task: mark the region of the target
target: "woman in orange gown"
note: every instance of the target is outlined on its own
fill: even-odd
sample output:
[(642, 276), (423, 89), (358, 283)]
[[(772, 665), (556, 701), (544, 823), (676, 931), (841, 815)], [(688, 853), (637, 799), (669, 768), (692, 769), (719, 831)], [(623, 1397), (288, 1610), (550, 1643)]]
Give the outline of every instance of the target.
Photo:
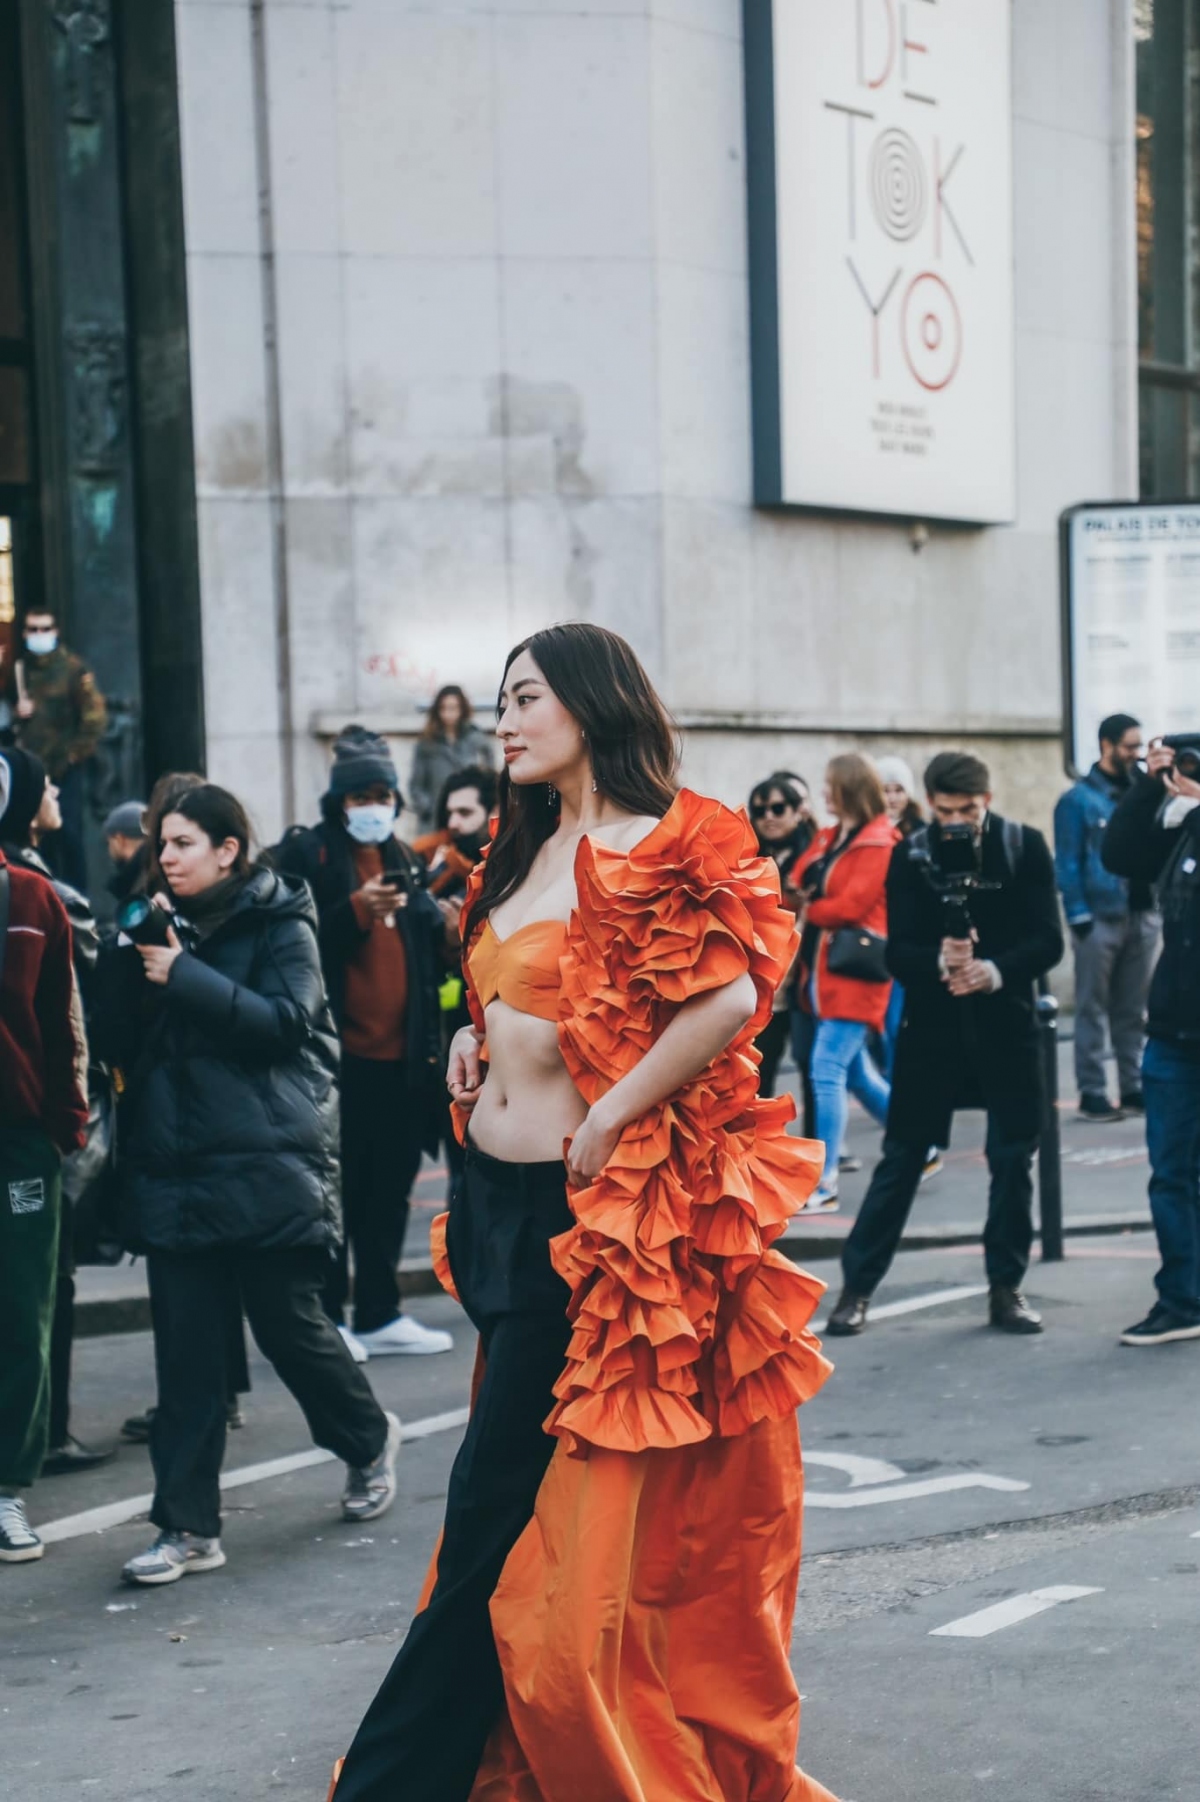
[(808, 1325), (823, 1286), (770, 1247), (818, 1179), (821, 1147), (786, 1135), (791, 1099), (759, 1100), (755, 1040), (794, 952), (794, 920), (744, 818), (676, 786), (672, 726), (631, 649), (618, 636), (588, 625), (563, 625), (536, 634), (509, 655), (497, 728), (505, 759), (499, 831), (469, 890), (462, 920), (473, 1024), (454, 1040), (448, 1082), (466, 1132), (466, 1181), (449, 1217), (435, 1223), (435, 1264), (480, 1330), (481, 1356), (470, 1422), (450, 1480), (444, 1531), (413, 1626), (345, 1759), (335, 1802), (834, 1802), (795, 1766), (800, 1704), (788, 1657), (799, 1565), (803, 1477), (795, 1411), (830, 1374)]

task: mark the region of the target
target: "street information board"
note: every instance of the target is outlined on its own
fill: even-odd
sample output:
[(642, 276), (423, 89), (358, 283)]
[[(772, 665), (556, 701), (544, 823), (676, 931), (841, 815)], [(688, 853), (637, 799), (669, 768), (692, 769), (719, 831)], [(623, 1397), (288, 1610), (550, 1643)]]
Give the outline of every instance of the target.
[(1066, 766), (1085, 772), (1098, 755), (1097, 726), (1109, 713), (1128, 712), (1142, 723), (1148, 738), (1162, 733), (1200, 730), (1200, 502), (1083, 505), (1066, 510), (1060, 521), (1063, 615), (1064, 715)]

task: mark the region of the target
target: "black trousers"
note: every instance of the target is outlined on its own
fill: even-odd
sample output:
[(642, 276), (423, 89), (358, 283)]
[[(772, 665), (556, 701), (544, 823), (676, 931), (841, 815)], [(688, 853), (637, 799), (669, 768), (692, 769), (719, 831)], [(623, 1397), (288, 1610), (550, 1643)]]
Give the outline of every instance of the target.
[(487, 1365), (451, 1476), (435, 1586), (428, 1607), (418, 1616), (352, 1744), (336, 1794), (342, 1802), (467, 1802), (488, 1737), (503, 1707), (503, 1682), (488, 1609), (505, 1561), (530, 1518), (555, 1442), (541, 1426), (553, 1403), (552, 1389), (564, 1366), (569, 1327), (564, 1315), (570, 1291), (550, 1266), (547, 1239), (571, 1225), (562, 1164), (504, 1164), (467, 1147), (463, 1188), (452, 1204), (448, 1248), (459, 1294), (480, 1334)]
[(420, 1129), (414, 1116), (405, 1061), (364, 1060), (344, 1054), (341, 1072), (341, 1136), (345, 1238), (327, 1281), (326, 1306), (332, 1320), (341, 1325), (350, 1293), (349, 1252), (354, 1255), (354, 1322), (356, 1330), (368, 1332), (387, 1325), (401, 1313), (397, 1268), (401, 1257), (409, 1214), (411, 1193), (421, 1162)]
[[(842, 1253), (842, 1268), (846, 1288), (858, 1295), (871, 1295), (890, 1267), (908, 1218), (928, 1154), (928, 1144), (906, 1142), (889, 1134), (885, 1139), (883, 1153)], [(990, 1173), (988, 1209), (983, 1238), (986, 1272), (990, 1285), (1018, 1288), (1028, 1266), (1033, 1234), (1033, 1195), (1032, 1162), (1038, 1140), (1012, 1137), (993, 1112), (989, 1111), (985, 1151)]]
[[(70, 1434), (70, 1393), (74, 1330), (75, 1266), (71, 1242), (71, 1207), (64, 1197), (59, 1246), (59, 1260), (50, 1346), (50, 1406), (48, 1446), (55, 1450), (65, 1445)], [(228, 1305), (226, 1366), (228, 1387), (227, 1401), (232, 1402), (239, 1394), (249, 1392), (251, 1386), (246, 1355), (241, 1299), (235, 1285), (231, 1285)]]
[(213, 1537), (220, 1533), (219, 1475), (224, 1454), (230, 1371), (230, 1316), (239, 1291), (256, 1343), (300, 1405), (315, 1443), (358, 1469), (372, 1462), (384, 1447), (387, 1431), (386, 1419), (368, 1383), (324, 1311), (322, 1296), (328, 1256), (318, 1248), (244, 1252), (231, 1249), (192, 1253), (151, 1252), (147, 1259), (159, 1394), (149, 1442), (156, 1486), (151, 1521), (162, 1529)]

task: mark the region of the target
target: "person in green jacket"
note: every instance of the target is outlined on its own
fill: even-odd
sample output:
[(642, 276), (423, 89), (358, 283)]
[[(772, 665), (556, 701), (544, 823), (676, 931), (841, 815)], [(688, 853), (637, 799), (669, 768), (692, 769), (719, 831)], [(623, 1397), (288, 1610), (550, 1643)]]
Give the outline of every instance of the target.
[(15, 666), (17, 730), (20, 746), (40, 758), (58, 791), (63, 824), (59, 832), (48, 837), (41, 849), (56, 874), (83, 893), (87, 890), (87, 875), (83, 844), (84, 766), (100, 744), (107, 725), (106, 702), (87, 663), (63, 643), (54, 610), (39, 605), (25, 614), (23, 654)]

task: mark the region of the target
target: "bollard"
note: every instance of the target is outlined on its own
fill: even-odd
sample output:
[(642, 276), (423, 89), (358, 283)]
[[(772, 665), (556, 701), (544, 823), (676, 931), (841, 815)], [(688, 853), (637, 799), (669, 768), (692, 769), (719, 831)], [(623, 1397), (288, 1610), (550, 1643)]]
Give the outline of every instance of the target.
[(1043, 1123), (1039, 1146), (1039, 1206), (1041, 1231), (1042, 1261), (1060, 1261), (1064, 1259), (1060, 1122), (1058, 1108), (1058, 1003), (1044, 977), (1040, 980), (1036, 1006), (1043, 1071)]

